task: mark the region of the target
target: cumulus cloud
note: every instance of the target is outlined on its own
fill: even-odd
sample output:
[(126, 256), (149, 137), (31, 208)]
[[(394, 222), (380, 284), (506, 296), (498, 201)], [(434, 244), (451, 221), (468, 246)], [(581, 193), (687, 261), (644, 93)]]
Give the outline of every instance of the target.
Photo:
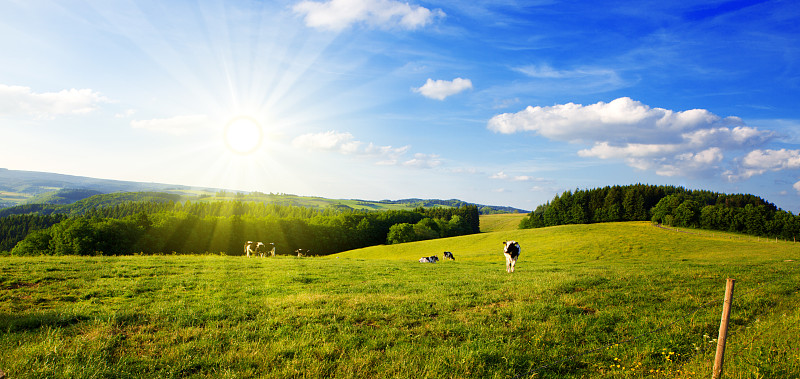
[(603, 102), (587, 105), (570, 103), (543, 107), (528, 107), (520, 112), (499, 114), (490, 119), (487, 126), (492, 131), (508, 134), (522, 132), (530, 132), (554, 140), (592, 146), (578, 151), (580, 157), (622, 160), (632, 167), (644, 170), (652, 170), (661, 176), (694, 175), (704, 174), (711, 170), (720, 170), (725, 157), (726, 152), (757, 147), (775, 137), (774, 133), (745, 125), (739, 117), (721, 117), (703, 109), (679, 111), (650, 107), (638, 101), (623, 97), (607, 103)]
[(742, 158), (737, 171), (728, 171), (726, 174), (729, 180), (733, 181), (747, 179), (753, 176), (762, 174), (769, 171), (779, 171), (789, 169), (800, 169), (800, 150), (787, 150), (789, 149), (773, 150), (768, 149), (766, 150), (754, 150), (750, 152)]
[(656, 141), (679, 142), (683, 140), (683, 134), (705, 129), (716, 128), (724, 129), (743, 125), (741, 119), (734, 117), (722, 118), (706, 110), (698, 109), (676, 112), (661, 108), (653, 108), (624, 96), (608, 103), (602, 102), (585, 106), (580, 104), (570, 103), (544, 107), (529, 107), (517, 113), (506, 113), (495, 116), (489, 120), (488, 128), (493, 131), (507, 134), (526, 131), (537, 133), (550, 139), (572, 142), (585, 142), (604, 141), (614, 143), (652, 143)]
[(473, 88), (472, 83), (470, 79), (464, 79), (459, 77), (451, 81), (441, 80), (433, 80), (429, 78), (423, 86), (414, 89), (414, 91), (421, 94), (426, 97), (439, 100), (443, 100), (448, 97), (469, 89)]
[(183, 115), (168, 118), (141, 120), (134, 120), (129, 124), (136, 129), (142, 129), (155, 132), (176, 135), (185, 135), (208, 127), (210, 120), (208, 116), (204, 115)]
[(420, 6), (393, 0), (340, 0), (318, 1), (304, 0), (294, 5), (293, 11), (303, 16), (306, 25), (310, 27), (336, 31), (340, 31), (354, 24), (361, 23), (374, 27), (387, 28), (398, 28), (413, 30), (431, 24), (434, 20), (446, 16), (440, 9), (433, 10)]
[(54, 92), (34, 93), (31, 88), (22, 86), (12, 86), (0, 84), (0, 115), (31, 115), (38, 118), (49, 119), (59, 115), (86, 114), (96, 110), (100, 104), (111, 102), (101, 94), (90, 89), (71, 89)]
[(329, 131), (318, 133), (311, 133), (298, 136), (292, 142), (293, 147), (310, 150), (324, 151), (375, 159), (375, 164), (380, 165), (403, 166), (421, 168), (431, 168), (439, 166), (441, 162), (438, 155), (417, 153), (410, 159), (406, 157), (411, 147), (407, 145), (402, 147), (382, 146), (371, 143), (366, 143), (356, 140), (352, 134), (346, 132)]

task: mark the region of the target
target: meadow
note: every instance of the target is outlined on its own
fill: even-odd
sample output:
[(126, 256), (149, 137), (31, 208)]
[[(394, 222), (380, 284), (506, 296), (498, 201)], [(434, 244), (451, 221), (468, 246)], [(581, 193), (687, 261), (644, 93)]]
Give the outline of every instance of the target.
[[(724, 378), (800, 378), (800, 354), (796, 336), (800, 334), (800, 244), (783, 241), (748, 239), (722, 233), (663, 230), (644, 222), (574, 225), (518, 231), (509, 219), (482, 219), (484, 234), (358, 249), (327, 257), (306, 258), (282, 257), (260, 259), (216, 255), (99, 257), (0, 257), (0, 369), (13, 378), (199, 377), (246, 378), (352, 378), (375, 377), (408, 378), (705, 378), (710, 377), (726, 278), (736, 278)], [(501, 241), (515, 238), (523, 247), (516, 273), (506, 274)], [(447, 251), (453, 252), (457, 260), (428, 264), (417, 263), (417, 258)]]

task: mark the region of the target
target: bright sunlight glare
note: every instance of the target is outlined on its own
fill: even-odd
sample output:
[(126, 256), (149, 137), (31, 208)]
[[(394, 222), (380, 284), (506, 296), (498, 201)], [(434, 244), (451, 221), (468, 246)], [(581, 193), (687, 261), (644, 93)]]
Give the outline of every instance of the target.
[(261, 126), (257, 121), (250, 117), (244, 116), (239, 116), (230, 120), (226, 125), (224, 132), (224, 137), (226, 145), (231, 151), (237, 154), (247, 155), (257, 151), (262, 142), (263, 134)]

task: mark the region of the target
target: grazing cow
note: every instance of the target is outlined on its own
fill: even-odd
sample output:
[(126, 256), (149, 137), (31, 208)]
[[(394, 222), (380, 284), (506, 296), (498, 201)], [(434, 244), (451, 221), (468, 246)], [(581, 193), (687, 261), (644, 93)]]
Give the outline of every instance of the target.
[(273, 257), (275, 256), (275, 245), (274, 243), (270, 243), (271, 247), (271, 250), (267, 251), (266, 249), (266, 245), (260, 242), (259, 241), (260, 250), (259, 248), (260, 257), (264, 257), (266, 253)]
[(446, 250), (443, 254), (445, 259), (455, 260), (453, 254), (451, 252), (447, 251)]
[(244, 251), (247, 257), (250, 258), (252, 253), (254, 256), (258, 249), (258, 246), (263, 245), (261, 242), (247, 241), (244, 246)]
[(435, 263), (439, 261), (439, 260), (438, 256), (434, 255), (434, 256), (427, 257), (423, 257), (419, 259), (419, 262), (422, 263)]
[(261, 257), (265, 257), (265, 254), (270, 254), (274, 257), (275, 251), (274, 243), (270, 243), (272, 246), (272, 251), (266, 251), (266, 246), (263, 242), (257, 241), (258, 242), (251, 241), (247, 241), (244, 246), (245, 253), (248, 258), (257, 254)]
[(504, 249), (504, 254), (506, 258), (506, 268), (508, 273), (513, 273), (514, 271), (515, 265), (521, 251), (521, 248), (518, 242), (514, 241), (503, 241)]
[(297, 253), (297, 257), (302, 257), (310, 255), (310, 250), (306, 249), (297, 249), (296, 248), (295, 253)]

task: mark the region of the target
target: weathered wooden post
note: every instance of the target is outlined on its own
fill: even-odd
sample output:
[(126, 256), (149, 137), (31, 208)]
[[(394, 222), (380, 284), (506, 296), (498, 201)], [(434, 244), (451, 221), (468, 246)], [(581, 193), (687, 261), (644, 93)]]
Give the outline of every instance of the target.
[(719, 379), (722, 377), (724, 356), (729, 318), (730, 314), (735, 280), (736, 279), (728, 278), (727, 281), (724, 301), (717, 346), (713, 370), (712, 379)]

